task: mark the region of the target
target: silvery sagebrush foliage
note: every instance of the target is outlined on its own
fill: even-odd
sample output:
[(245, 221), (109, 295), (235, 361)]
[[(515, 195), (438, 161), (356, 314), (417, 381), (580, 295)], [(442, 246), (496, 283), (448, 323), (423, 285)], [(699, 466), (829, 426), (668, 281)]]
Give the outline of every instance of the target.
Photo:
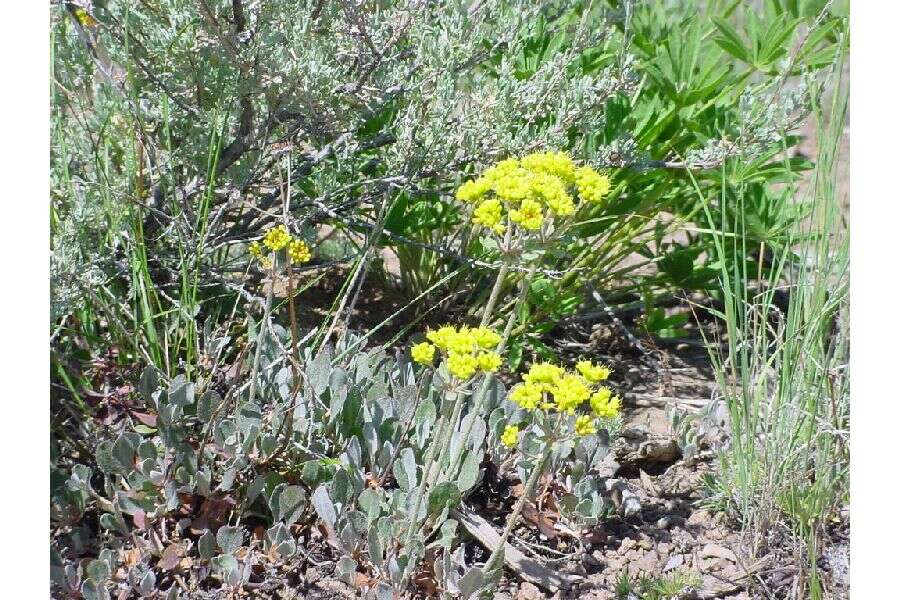
[[(590, 11), (556, 26), (573, 38), (562, 52), (551, 48), (524, 62), (535, 42), (535, 25), (569, 7), (527, 2), (429, 2), (408, 0), (358, 5), (352, 2), (237, 2), (227, 5), (169, 0), (151, 5), (114, 1), (62, 3), (54, 16), (58, 88), (54, 92), (54, 120), (68, 147), (53, 160), (61, 172), (57, 206), (62, 220), (76, 218), (80, 205), (104, 207), (113, 248), (136, 224), (125, 216), (143, 204), (143, 241), (154, 248), (153, 259), (160, 267), (177, 272), (184, 260), (199, 260), (207, 275), (221, 276), (235, 263), (231, 254), (222, 265), (220, 250), (267, 226), (280, 202), (275, 187), (284, 176), (280, 153), (293, 155), (293, 178), (308, 178), (296, 190), (300, 226), (323, 219), (317, 208), (323, 205), (340, 214), (354, 206), (361, 216), (386, 202), (385, 192), (402, 188), (412, 193), (433, 188), (430, 179), (530, 148), (566, 146), (574, 131), (589, 132), (603, 125), (603, 101), (637, 84), (628, 59), (594, 73), (573, 76), (569, 65), (581, 50), (602, 43), (609, 33)], [(194, 205), (202, 194), (211, 194), (207, 229), (198, 230)], [(101, 262), (108, 274), (124, 275), (127, 263)], [(99, 235), (102, 224), (83, 221), (79, 228)], [(183, 257), (178, 248), (200, 244), (203, 250)], [(167, 289), (178, 277), (157, 277), (156, 284)], [(84, 137), (68, 135), (69, 127), (81, 129)], [(73, 243), (64, 235), (57, 236), (60, 246)], [(77, 294), (70, 285), (60, 296)]]

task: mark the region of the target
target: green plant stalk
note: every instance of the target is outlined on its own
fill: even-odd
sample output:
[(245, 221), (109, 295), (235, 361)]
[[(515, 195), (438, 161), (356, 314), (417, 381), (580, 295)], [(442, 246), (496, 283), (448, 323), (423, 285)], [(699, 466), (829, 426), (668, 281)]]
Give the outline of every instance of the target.
[(507, 519), (506, 526), (502, 534), (497, 547), (494, 549), (484, 567), (484, 572), (489, 573), (497, 568), (498, 564), (503, 554), (504, 547), (513, 529), (518, 522), (520, 516), (525, 504), (533, 492), (543, 472), (544, 468), (551, 453), (553, 438), (547, 440), (543, 448), (541, 458), (535, 466), (527, 481), (523, 492), (516, 504), (513, 511)]
[[(522, 288), (514, 306), (507, 320), (497, 351), (499, 354), (505, 349), (512, 331), (518, 319), (518, 315), (527, 297), (529, 289), (537, 269), (537, 263), (531, 265), (522, 283)], [(463, 453), (474, 426), (475, 418), (472, 416), (462, 434), (460, 444), (457, 450), (452, 457), (448, 457), (450, 468), (447, 472), (449, 478), (459, 468)], [(492, 373), (487, 373), (475, 397), (475, 403), (472, 410), (472, 415), (478, 415), (482, 409), (489, 389), (494, 377)]]
[[(449, 459), (449, 453), (453, 435), (459, 421), (463, 406), (463, 395), (459, 393), (455, 399), (451, 413), (450, 426), (447, 430), (441, 443), (442, 447), (438, 469), (433, 477), (437, 478)], [(509, 272), (509, 261), (504, 260), (498, 272), (480, 322), (481, 327), (487, 326), (494, 310), (504, 282)], [(490, 374), (485, 374), (479, 393), (484, 395), (492, 378)], [(471, 428), (468, 428), (467, 432), (463, 437), (462, 442), (467, 441)], [(508, 244), (510, 227), (508, 228), (505, 240)], [(432, 475), (428, 473), (425, 481), (430, 481)], [(505, 338), (509, 334), (505, 334), (501, 344), (505, 345)]]
[[(255, 397), (259, 366), (261, 359), (262, 340), (263, 340), (270, 316), (271, 312), (274, 294), (275, 268), (275, 261), (274, 258), (270, 275), (272, 280), (267, 293), (263, 317), (260, 322), (260, 328), (255, 341), (256, 347), (251, 372), (250, 388), (248, 397), (251, 404)], [(236, 401), (236, 415), (240, 414), (241, 404), (239, 397)]]
[[(423, 477), (415, 504), (414, 511), (407, 533), (406, 545), (409, 546), (415, 526), (415, 519), (418, 515), (426, 491), (432, 478), (431, 472), (435, 462), (435, 455), (433, 451), (438, 445), (442, 446), (440, 462), (434, 476), (436, 479), (439, 475), (447, 457), (454, 432), (462, 410), (462, 394), (457, 392), (452, 407), (450, 421), (442, 420), (434, 442), (429, 447), (429, 455), (423, 473)], [(498, 272), (492, 288), (489, 300), (482, 315), (481, 326), (485, 326), (489, 321), (501, 289), (509, 270), (508, 261), (504, 260)], [(511, 228), (508, 227), (504, 242), (509, 243)], [(471, 426), (461, 440), (465, 442), (471, 432)], [(489, 382), (490, 374), (486, 374), (483, 381)], [(482, 392), (486, 391), (487, 384), (482, 383)], [(501, 340), (501, 345), (505, 344), (505, 340)], [(514, 312), (511, 318), (515, 318)]]
[[(413, 514), (409, 516), (409, 523), (406, 534), (404, 546), (408, 548), (411, 546), (413, 536), (416, 529), (416, 522), (421, 508), (422, 502), (426, 495), (425, 492), (430, 471), (435, 461), (435, 453), (438, 443), (431, 443), (426, 453), (425, 468), (423, 471), (421, 484), (417, 488), (417, 494), (414, 506)], [(435, 440), (442, 439), (448, 421), (446, 417), (442, 416), (438, 424)]]

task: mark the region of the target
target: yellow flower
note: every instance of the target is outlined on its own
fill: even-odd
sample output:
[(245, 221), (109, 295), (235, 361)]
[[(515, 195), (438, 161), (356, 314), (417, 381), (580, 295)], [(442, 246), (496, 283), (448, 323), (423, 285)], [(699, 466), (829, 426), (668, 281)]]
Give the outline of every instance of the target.
[(591, 391), (582, 377), (571, 373), (566, 373), (550, 388), (550, 392), (556, 403), (557, 410), (563, 412), (574, 413), (575, 409), (591, 396)]
[(491, 229), (497, 234), (501, 234), (505, 231), (505, 227), (501, 222), (503, 216), (502, 205), (498, 199), (494, 198), (482, 201), (474, 211), (472, 222)]
[(542, 172), (532, 174), (531, 179), (532, 188), (536, 196), (542, 199), (549, 209), (555, 214), (561, 216), (567, 216), (575, 213), (575, 208), (574, 201), (567, 191), (564, 183), (559, 177)]
[(284, 248), (290, 243), (292, 238), (285, 225), (283, 224), (268, 230), (263, 239), (263, 244), (272, 251), (277, 252)]
[(614, 418), (619, 414), (621, 406), (621, 399), (617, 396), (613, 396), (612, 392), (609, 388), (604, 386), (592, 395), (590, 401), (591, 407), (593, 411), (598, 417), (610, 419)]
[(492, 329), (485, 327), (479, 327), (471, 330), (471, 332), (474, 337), (476, 344), (483, 349), (492, 349), (496, 347), (502, 339), (500, 335)]
[(421, 364), (431, 364), (434, 358), (436, 349), (435, 346), (427, 342), (422, 342), (411, 347), (411, 354), (414, 361)]
[(301, 240), (291, 240), (288, 246), (288, 257), (292, 263), (305, 263), (311, 261), (311, 251), (305, 242)]
[(611, 189), (611, 183), (608, 176), (600, 174), (591, 167), (585, 166), (577, 169), (575, 173), (575, 181), (579, 196), (583, 200), (594, 203), (601, 202)]
[(249, 245), (248, 249), (250, 254), (254, 257), (258, 259), (262, 259), (262, 247), (259, 241), (252, 241)]
[(564, 373), (564, 369), (556, 365), (546, 362), (532, 364), (528, 373), (522, 378), (526, 383), (535, 384), (551, 384), (556, 382)]
[(510, 203), (519, 203), (530, 197), (532, 193), (532, 189), (527, 171), (521, 170), (513, 173), (506, 174), (495, 179), (492, 184), (492, 188), (497, 196), (503, 200)]
[(542, 399), (542, 389), (539, 385), (527, 383), (515, 385), (509, 394), (509, 400), (513, 402), (522, 408), (528, 410), (534, 410), (538, 406)]
[(605, 380), (609, 377), (611, 370), (606, 366), (601, 364), (595, 365), (590, 361), (582, 360), (577, 363), (576, 366), (577, 371), (586, 379), (592, 383), (598, 383)]
[(502, 364), (502, 358), (498, 353), (490, 351), (492, 352), (483, 352), (477, 356), (478, 364), (478, 369), (484, 372), (496, 372)]
[(456, 329), (449, 325), (445, 325), (434, 331), (428, 331), (426, 334), (426, 338), (438, 348), (445, 350), (447, 349), (450, 338), (456, 334)]
[(464, 182), (457, 190), (456, 194), (456, 198), (461, 201), (467, 203), (472, 203), (481, 199), (491, 188), (491, 182), (483, 177), (477, 179)]
[(492, 185), (498, 180), (513, 174), (520, 172), (521, 168), (518, 160), (513, 158), (508, 158), (497, 163), (493, 166), (487, 169), (483, 174), (482, 179), (490, 185)]
[(575, 427), (575, 431), (576, 435), (581, 436), (589, 435), (597, 432), (596, 426), (595, 426), (591, 417), (587, 415), (582, 415), (576, 418)]
[(563, 152), (553, 151), (548, 152), (541, 152), (530, 154), (522, 158), (521, 163), (523, 167), (532, 171), (548, 173), (559, 178), (566, 183), (572, 183), (575, 176), (575, 165), (571, 158)]
[(504, 430), (500, 438), (502, 443), (506, 446), (512, 448), (517, 444), (518, 438), (518, 427), (514, 425), (507, 425)]
[(448, 351), (460, 354), (472, 353), (475, 349), (476, 345), (476, 338), (470, 327), (463, 326), (448, 336), (446, 344)]
[(519, 209), (510, 210), (510, 220), (520, 225), (523, 229), (530, 230), (536, 230), (540, 228), (543, 222), (543, 217), (540, 204), (533, 200), (524, 198)]
[(470, 378), (476, 371), (478, 367), (478, 362), (474, 355), (466, 353), (460, 353), (451, 351), (448, 356), (447, 363), (447, 367), (451, 374), (457, 378), (464, 381)]

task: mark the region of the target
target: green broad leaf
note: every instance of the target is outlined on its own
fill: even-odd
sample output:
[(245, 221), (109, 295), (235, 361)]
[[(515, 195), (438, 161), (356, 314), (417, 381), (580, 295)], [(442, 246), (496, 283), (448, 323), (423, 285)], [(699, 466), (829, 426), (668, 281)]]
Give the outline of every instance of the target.
[(429, 516), (435, 516), (441, 513), (445, 509), (451, 509), (458, 505), (461, 499), (461, 494), (458, 485), (454, 482), (444, 482), (435, 486), (429, 494), (428, 503), (428, 512)]
[(222, 526), (216, 533), (216, 542), (224, 554), (232, 554), (241, 547), (243, 541), (244, 533), (242, 528), (238, 526)]
[(417, 483), (417, 467), (414, 452), (412, 448), (407, 447), (401, 450), (399, 458), (393, 465), (393, 474), (401, 490), (408, 493)]
[(472, 488), (477, 482), (480, 471), (480, 452), (468, 452), (462, 464), (457, 481), (460, 492), (465, 492)]
[(311, 499), (313, 505), (318, 515), (328, 526), (333, 528), (337, 518), (337, 513), (336, 508), (330, 497), (326, 485), (320, 485), (314, 492)]
[(217, 547), (215, 537), (210, 531), (206, 531), (198, 540), (197, 545), (200, 556), (207, 560), (211, 560), (215, 554)]

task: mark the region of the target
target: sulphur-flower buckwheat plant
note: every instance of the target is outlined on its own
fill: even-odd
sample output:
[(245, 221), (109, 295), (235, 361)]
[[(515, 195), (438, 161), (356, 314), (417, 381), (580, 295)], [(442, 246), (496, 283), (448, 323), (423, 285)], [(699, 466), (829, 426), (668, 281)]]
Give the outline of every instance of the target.
[[(533, 363), (521, 381), (509, 391), (507, 398), (516, 409), (509, 415), (514, 422), (506, 424), (499, 436), (499, 443), (510, 449), (518, 446), (524, 451), (523, 460), (530, 470), (523, 493), (509, 516), (497, 550), (492, 553), (483, 569), (489, 574), (498, 567), (502, 558), (502, 548), (518, 521), (525, 503), (534, 491), (537, 482), (542, 476), (551, 456), (568, 456), (571, 446), (598, 434), (601, 426), (607, 430), (619, 413), (621, 402), (607, 386), (596, 387), (612, 373), (608, 367), (581, 359), (572, 372), (550, 362)], [(524, 450), (540, 447), (539, 452), (530, 456)], [(591, 412), (582, 412), (582, 406), (589, 401)], [(519, 440), (522, 435), (533, 440), (519, 445)], [(595, 502), (584, 500), (586, 504), (599, 511)]]

